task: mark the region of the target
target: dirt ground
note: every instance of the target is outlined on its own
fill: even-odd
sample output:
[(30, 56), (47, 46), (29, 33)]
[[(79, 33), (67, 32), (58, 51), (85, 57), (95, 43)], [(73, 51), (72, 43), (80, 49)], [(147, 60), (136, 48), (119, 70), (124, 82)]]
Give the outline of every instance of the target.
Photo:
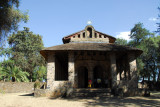
[(152, 92), (150, 97), (135, 97), (117, 98), (92, 98), (84, 99), (86, 98), (66, 99), (59, 98), (57, 99), (52, 99), (44, 97), (38, 98), (33, 97), (33, 95), (32, 94), (24, 93), (0, 93), (0, 107), (89, 107), (87, 106), (92, 107), (108, 106), (125, 107), (160, 107), (160, 92)]

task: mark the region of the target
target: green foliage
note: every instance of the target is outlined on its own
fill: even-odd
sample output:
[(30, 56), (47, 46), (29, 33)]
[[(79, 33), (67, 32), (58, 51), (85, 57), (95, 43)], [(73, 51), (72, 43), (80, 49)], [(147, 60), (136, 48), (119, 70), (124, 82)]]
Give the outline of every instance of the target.
[(40, 82), (39, 80), (38, 80), (36, 80), (34, 84), (34, 89), (40, 89), (40, 85), (41, 87)]
[(117, 38), (115, 42), (115, 44), (123, 45), (127, 45), (127, 40), (119, 38)]
[(157, 76), (159, 81), (160, 79), (160, 72), (157, 72), (157, 63), (160, 62), (160, 36), (155, 37), (153, 33), (149, 32), (147, 29), (143, 28), (143, 24), (141, 23), (137, 23), (139, 24), (135, 24), (135, 25), (131, 30), (131, 34), (129, 35), (131, 39), (132, 40), (127, 43), (127, 41), (123, 39), (119, 39), (119, 37), (116, 41), (116, 44), (125, 45), (127, 45), (133, 47), (139, 48), (139, 49), (143, 50), (143, 54), (139, 57), (137, 59), (137, 65), (138, 73), (139, 77), (145, 79), (143, 78), (148, 78), (149, 82), (151, 77), (154, 80), (152, 81), (156, 81), (156, 78)]
[(33, 76), (33, 72), (36, 66), (43, 66), (45, 63), (43, 58), (40, 54), (40, 51), (43, 47), (42, 37), (39, 35), (33, 34), (33, 32), (31, 32), (30, 33), (29, 28), (26, 27), (25, 26), (23, 31), (19, 31), (15, 34), (14, 32), (8, 39), (8, 42), (10, 46), (11, 50), (11, 59), (15, 61), (15, 65), (18, 66), (24, 71), (28, 72), (30, 75), (29, 79), (32, 80)]
[(33, 75), (33, 79), (36, 80), (36, 79), (42, 82), (44, 81), (42, 80), (46, 80), (47, 72), (47, 68), (44, 66), (38, 66), (36, 67), (35, 67)]
[(135, 25), (131, 30), (130, 38), (133, 40), (128, 43), (129, 46), (138, 48), (142, 50), (143, 50), (143, 54), (137, 59), (137, 63), (138, 73), (140, 77), (143, 77), (143, 79), (147, 77), (148, 79), (149, 81), (151, 77), (152, 79), (153, 77), (154, 82), (156, 80), (156, 76), (157, 68), (156, 66), (158, 57), (158, 47), (159, 49), (158, 41), (160, 41), (160, 39), (159, 38), (154, 36), (154, 34), (149, 32), (147, 29), (143, 28), (143, 24), (141, 23), (139, 23)]
[[(160, 34), (160, 22), (155, 23), (157, 24), (157, 30), (155, 31), (157, 33)], [(158, 19), (160, 19), (160, 14), (158, 14)], [(158, 9), (160, 13), (160, 7), (158, 7)], [(160, 20), (159, 20), (160, 21)]]
[(0, 79), (4, 79), (8, 81), (12, 80), (12, 82), (16, 82), (14, 81), (21, 82), (21, 81), (24, 82), (28, 82), (29, 81), (27, 77), (29, 76), (29, 73), (25, 72), (24, 72), (18, 67), (14, 65), (14, 61), (12, 60), (6, 60), (8, 61), (4, 61), (1, 65), (0, 70)]
[(3, 56), (5, 58), (10, 56), (11, 54), (11, 48), (4, 48), (0, 47), (0, 57)]
[(131, 30), (131, 34), (129, 35), (132, 40), (133, 40), (132, 45), (136, 47), (136, 46), (140, 45), (141, 41), (142, 43), (145, 38), (146, 40), (146, 38), (151, 36), (152, 35), (154, 34), (152, 33), (150, 33), (147, 29), (143, 28), (143, 24), (141, 23), (137, 23), (139, 24), (135, 24), (135, 25)]
[(17, 30), (18, 26), (18, 23), (22, 21), (25, 22), (27, 22), (29, 18), (27, 14), (29, 13), (27, 12), (23, 13), (18, 9), (19, 5), (19, 0), (0, 0), (0, 46), (4, 45), (1, 43), (5, 43), (3, 41), (7, 36), (8, 33), (14, 30)]

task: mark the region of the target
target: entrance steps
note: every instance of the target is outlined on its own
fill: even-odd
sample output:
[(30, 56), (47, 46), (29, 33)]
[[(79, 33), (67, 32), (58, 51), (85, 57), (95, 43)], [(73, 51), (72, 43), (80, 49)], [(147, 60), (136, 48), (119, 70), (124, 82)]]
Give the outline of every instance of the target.
[(87, 98), (100, 97), (98, 98), (107, 97), (112, 97), (113, 95), (111, 93), (111, 89), (109, 88), (76, 88), (73, 93), (71, 97), (74, 98)]

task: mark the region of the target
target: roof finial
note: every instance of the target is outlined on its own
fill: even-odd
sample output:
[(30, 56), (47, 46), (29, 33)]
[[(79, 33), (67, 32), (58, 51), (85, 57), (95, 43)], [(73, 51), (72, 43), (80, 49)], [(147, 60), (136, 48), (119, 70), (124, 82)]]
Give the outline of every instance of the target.
[(90, 25), (93, 23), (89, 20), (88, 22), (87, 20), (87, 24)]

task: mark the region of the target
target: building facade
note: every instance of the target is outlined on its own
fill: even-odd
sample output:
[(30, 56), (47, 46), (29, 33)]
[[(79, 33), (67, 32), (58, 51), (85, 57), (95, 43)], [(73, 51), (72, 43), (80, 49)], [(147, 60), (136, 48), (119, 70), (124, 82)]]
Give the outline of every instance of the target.
[(119, 90), (128, 96), (137, 95), (138, 85), (136, 58), (143, 52), (136, 48), (125, 46), (115, 44), (116, 38), (113, 37), (95, 30), (93, 26), (89, 25), (83, 30), (64, 37), (62, 39), (64, 44), (46, 48), (40, 52), (47, 62), (47, 89), (56, 94), (57, 90), (66, 88), (67, 93), (72, 93), (73, 90), (77, 88), (88, 88), (89, 82), (91, 83), (91, 88), (108, 88), (112, 89), (116, 93), (120, 93)]

